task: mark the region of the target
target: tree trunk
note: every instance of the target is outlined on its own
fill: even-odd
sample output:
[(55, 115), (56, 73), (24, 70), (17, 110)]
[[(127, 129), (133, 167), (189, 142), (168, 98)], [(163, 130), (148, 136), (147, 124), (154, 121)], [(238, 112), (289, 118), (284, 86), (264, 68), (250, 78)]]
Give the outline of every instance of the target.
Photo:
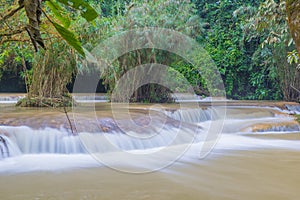
[(286, 8), (288, 19), (288, 23), (290, 30), (292, 36), (296, 46), (299, 56), (300, 58), (300, 0), (287, 0), (286, 3)]

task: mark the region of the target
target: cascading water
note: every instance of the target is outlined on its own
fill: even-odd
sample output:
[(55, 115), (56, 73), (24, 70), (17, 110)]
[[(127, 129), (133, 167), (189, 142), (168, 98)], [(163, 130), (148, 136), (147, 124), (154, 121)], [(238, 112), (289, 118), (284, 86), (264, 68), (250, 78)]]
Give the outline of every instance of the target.
[(10, 157), (9, 156), (9, 151), (7, 143), (5, 138), (1, 136), (0, 137), (0, 158)]
[(13, 142), (10, 138), (5, 135), (0, 136), (0, 159), (7, 158), (9, 157), (21, 155), (21, 152), (19, 148), (16, 143)]
[[(154, 138), (143, 139), (132, 137), (130, 132), (126, 133), (116, 132), (107, 133), (103, 132), (93, 133), (79, 133), (79, 136), (70, 135), (67, 130), (63, 129), (60, 130), (56, 129), (48, 128), (41, 130), (35, 130), (28, 127), (8, 127), (4, 126), (0, 128), (7, 135), (0, 138), (2, 157), (7, 157), (11, 151), (11, 156), (15, 155), (16, 150), (10, 150), (11, 146), (15, 146), (15, 149), (24, 154), (40, 154), (44, 153), (63, 154), (79, 154), (86, 153), (85, 149), (80, 141), (80, 137), (87, 141), (92, 141), (90, 142), (105, 140), (109, 141), (119, 148), (125, 150), (141, 150), (167, 146), (171, 144), (174, 139), (175, 132), (179, 129), (175, 127), (164, 127)], [(225, 123), (223, 133), (242, 132), (251, 132), (286, 131), (300, 131), (300, 126), (294, 123), (285, 125), (282, 125), (283, 122), (291, 122), (291, 118), (289, 117), (276, 116), (273, 109), (265, 109), (263, 114), (259, 109), (253, 110), (258, 114), (246, 115), (249, 116), (245, 118), (245, 112), (249, 112), (244, 108), (237, 108), (229, 110), (226, 122)], [(199, 125), (205, 128), (211, 121), (219, 119), (218, 113), (218, 109), (207, 108), (205, 109), (192, 109), (169, 111), (161, 111), (169, 117), (175, 120), (192, 124)], [(181, 136), (180, 141), (172, 145), (180, 144), (191, 141), (192, 135), (188, 135), (189, 128), (181, 129)], [(112, 150), (100, 142), (95, 146), (94, 151), (105, 153)], [(255, 125), (263, 122), (269, 125), (272, 121), (274, 123), (269, 126), (265, 126), (265, 129), (254, 129)], [(281, 122), (281, 124), (275, 123), (279, 121)], [(202, 134), (200, 130), (198, 134)]]
[[(280, 110), (276, 108), (242, 107), (235, 106), (227, 109), (227, 114), (226, 119), (224, 122), (223, 133), (240, 133), (240, 134), (252, 132), (300, 132), (300, 127), (298, 123), (294, 121), (292, 117), (286, 114)], [(171, 118), (189, 123), (197, 124), (203, 127), (209, 126), (211, 121), (218, 120), (221, 118), (218, 107), (214, 108), (200, 109), (191, 109), (171, 111), (165, 111), (165, 114)]]
[(286, 108), (291, 112), (295, 114), (300, 114), (300, 105), (286, 105)]
[[(87, 153), (80, 140), (80, 139), (84, 139), (85, 143), (93, 143), (95, 147), (91, 148), (93, 152), (108, 153), (106, 152), (116, 151), (104, 143), (98, 142), (95, 143), (95, 140), (100, 141), (106, 140), (113, 144), (118, 148), (124, 150), (142, 150), (167, 146), (174, 140), (175, 132), (178, 131), (174, 128), (168, 128), (161, 130), (161, 133), (149, 139), (145, 139), (135, 138), (123, 133), (118, 132), (106, 133), (102, 132), (94, 133), (81, 133), (77, 136), (72, 136), (65, 130), (60, 130), (49, 128), (42, 130), (34, 130), (28, 127), (0, 127), (4, 132), (5, 130), (7, 136), (5, 140), (12, 144), (23, 154), (41, 154), (45, 153), (60, 154), (80, 154)], [(180, 141), (174, 144), (181, 144), (190, 141), (192, 136), (187, 132), (189, 131), (183, 129), (186, 133), (181, 133)], [(6, 144), (5, 148), (5, 152), (11, 151)], [(19, 155), (14, 153), (10, 156)]]
[(217, 110), (213, 108), (208, 108), (206, 109), (191, 109), (181, 110), (177, 110), (173, 112), (167, 111), (165, 111), (165, 114), (171, 118), (180, 121), (190, 123), (198, 123), (211, 120), (215, 120), (219, 118)]
[(34, 130), (28, 127), (1, 127), (2, 131), (6, 132), (7, 137), (7, 141), (15, 145), (19, 152), (23, 154), (32, 154), (51, 153), (64, 154), (79, 153), (83, 153), (84, 151), (81, 145), (77, 136), (69, 136), (68, 132), (64, 130), (60, 130), (52, 129), (48, 128), (43, 130)]
[(25, 96), (26, 95), (22, 94), (16, 94), (18, 95), (13, 94), (3, 95), (3, 93), (0, 97), (0, 103), (3, 104), (13, 104), (18, 103), (16, 102)]
[[(50, 155), (61, 157), (58, 155), (66, 155), (65, 160), (68, 160), (73, 154), (81, 167), (80, 160), (86, 160), (83, 162), (91, 162), (78, 155), (89, 155), (89, 153), (112, 153), (120, 151), (138, 151), (142, 152), (158, 148), (171, 148), (192, 142), (196, 145), (204, 140), (204, 133), (211, 127), (211, 122), (220, 120), (219, 107), (214, 108), (174, 110), (155, 110), (170, 119), (176, 122), (180, 121), (180, 126), (173, 126), (169, 124), (158, 130), (153, 129), (153, 132), (158, 131), (153, 136), (144, 138), (134, 137), (134, 135), (143, 134), (129, 131), (125, 132), (121, 132), (116, 130), (108, 133), (101, 131), (94, 133), (82, 132), (77, 135), (72, 135), (65, 129), (46, 128), (41, 130), (38, 130), (23, 126), (19, 127), (7, 126), (0, 127), (0, 159), (4, 160), (8, 157), (19, 157), (23, 159), (20, 163), (24, 162), (28, 165), (26, 160), (23, 156), (30, 155), (34, 157), (38, 155), (39, 162)], [(275, 132), (285, 133), (296, 132), (300, 130), (300, 126), (294, 122), (293, 118), (280, 110), (273, 108), (243, 107), (229, 107), (227, 110), (227, 115), (223, 125), (223, 134), (216, 148), (239, 148), (243, 147), (248, 148), (256, 147), (260, 144), (263, 146), (269, 146), (265, 141), (252, 138), (246, 138), (236, 135), (246, 135), (264, 131), (263, 134), (272, 134)], [(2, 166), (3, 170), (14, 169), (10, 164), (6, 167)], [(284, 148), (291, 145), (280, 142), (278, 146), (282, 145)], [(197, 131), (196, 137), (190, 131)], [(117, 159), (119, 156), (109, 156)], [(47, 168), (41, 162), (40, 166)], [(162, 124), (157, 124), (158, 128)], [(88, 145), (88, 151), (85, 149)], [(74, 162), (70, 160), (69, 164)], [(56, 163), (65, 163), (60, 161)], [(33, 163), (37, 163), (36, 159)]]

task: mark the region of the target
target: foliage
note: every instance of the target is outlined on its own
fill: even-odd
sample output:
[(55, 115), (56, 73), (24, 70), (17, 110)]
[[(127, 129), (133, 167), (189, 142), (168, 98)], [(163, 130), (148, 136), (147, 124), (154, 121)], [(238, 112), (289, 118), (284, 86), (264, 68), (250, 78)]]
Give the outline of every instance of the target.
[[(67, 29), (70, 23), (68, 22), (72, 20), (70, 20), (67, 15), (63, 17), (65, 11), (59, 4), (63, 4), (66, 6), (80, 11), (82, 17), (86, 19), (88, 22), (93, 20), (98, 16), (97, 12), (87, 3), (83, 0), (47, 0), (48, 11), (60, 21), (63, 25), (57, 24), (54, 20), (50, 18), (43, 7), (46, 6), (39, 0), (28, 0), (26, 1), (22, 0), (14, 4), (12, 8), (3, 8), (11, 11), (1, 16), (0, 22), (6, 25), (0, 27), (3, 33), (0, 36), (0, 45), (8, 40), (13, 36), (21, 34), (26, 31), (36, 51), (38, 51), (38, 45), (45, 49), (44, 39), (42, 38), (41, 29), (43, 24), (42, 21), (42, 14), (44, 14), (50, 23), (51, 23), (61, 36), (63, 38), (83, 56), (85, 55), (80, 43), (72, 32)], [(16, 19), (12, 17), (17, 14), (22, 16), (22, 11), (25, 10), (25, 14), (23, 14), (23, 18), (26, 16), (28, 18), (25, 22), (22, 18)], [(20, 24), (12, 26), (13, 21)]]
[[(243, 27), (247, 18), (254, 13), (259, 2), (249, 0), (245, 1), (237, 0), (226, 0), (222, 1), (195, 1), (198, 9), (198, 14), (203, 20), (207, 22), (206, 27), (206, 34), (202, 37), (198, 37), (198, 40), (210, 54), (222, 75), (228, 98), (239, 99), (270, 99), (274, 98), (268, 92), (264, 91), (273, 89), (273, 83), (266, 88), (265, 87), (264, 82), (266, 76), (258, 78), (255, 75), (261, 74), (257, 66), (252, 66), (251, 57), (257, 46), (256, 42), (248, 43), (244, 41)], [(252, 77), (257, 78), (255, 81)]]
[[(78, 57), (77, 53), (68, 46), (73, 47), (81, 56), (85, 56), (82, 46), (73, 31), (75, 26), (81, 26), (76, 21), (76, 15), (77, 9), (85, 20), (89, 22), (98, 16), (97, 12), (87, 3), (82, 0), (47, 0), (45, 4), (35, 0), (14, 2), (10, 9), (10, 5), (5, 5), (1, 10), (4, 14), (0, 16), (0, 21), (5, 23), (0, 25), (0, 29), (4, 32), (0, 36), (0, 43), (3, 44), (0, 49), (0, 69), (7, 71), (8, 68), (19, 73), (25, 79), (28, 93), (28, 98), (37, 99), (38, 103), (41, 99), (54, 98), (59, 98), (67, 95), (66, 85), (70, 82), (76, 70), (76, 61)], [(32, 43), (36, 52), (38, 50), (37, 43), (46, 50), (41, 50), (35, 53), (30, 49)], [(56, 31), (52, 30), (54, 26)], [(65, 41), (70, 45), (66, 45)]]
[(196, 1), (199, 16), (208, 22), (207, 26), (208, 30), (205, 37), (198, 37), (198, 41), (202, 43), (211, 55), (223, 76), (228, 97), (236, 99), (282, 99), (291, 100), (295, 99), (295, 91), (292, 91), (290, 84), (294, 84), (297, 88), (299, 74), (295, 69), (295, 65), (287, 62), (288, 59), (290, 63), (297, 61), (294, 52), (293, 40), (291, 39), (286, 21), (285, 1), (276, 2), (272, 0), (260, 1), (245, 0), (247, 1), (235, 0), (213, 1)]
[[(89, 22), (95, 19), (98, 15), (96, 11), (86, 2), (83, 0), (56, 0), (59, 2), (69, 7), (71, 7), (76, 10), (79, 10), (81, 14), (81, 16), (87, 20)], [(55, 7), (55, 11), (56, 10), (60, 7)], [(52, 1), (51, 0), (47, 0), (50, 1)], [(51, 10), (53, 10), (52, 8)], [(55, 0), (52, 0), (53, 1)]]
[(67, 94), (68, 92), (66, 86), (71, 80), (74, 73), (76, 69), (76, 59), (77, 57), (75, 51), (71, 49), (67, 44), (56, 41), (52, 41), (54, 42), (49, 46), (49, 51), (41, 51), (37, 53), (35, 57), (35, 61), (33, 64), (33, 69), (32, 82), (30, 85), (28, 94), (29, 98), (33, 97), (58, 98)]
[[(81, 44), (88, 50), (92, 50), (96, 44), (124, 31), (137, 28), (154, 27), (173, 29), (196, 39), (207, 50), (217, 66), (222, 76), (226, 89), (227, 97), (235, 99), (276, 99), (297, 100), (298, 96), (297, 92), (291, 87), (300, 88), (299, 59), (299, 47), (297, 39), (299, 24), (298, 1), (289, 0), (285, 1), (265, 0), (254, 1), (250, 0), (211, 0), (207, 1), (195, 0), (158, 0), (154, 1), (132, 0), (45, 0), (40, 5), (38, 0), (22, 1), (14, 1), (6, 0), (0, 7), (0, 78), (3, 73), (11, 72), (21, 76), (26, 80), (30, 97), (43, 96), (53, 98), (67, 93), (65, 86), (76, 73), (89, 69), (77, 62), (86, 55)], [(107, 87), (112, 90), (119, 79), (129, 70), (136, 66), (148, 63), (159, 63), (170, 66), (184, 76), (170, 77), (179, 82), (186, 78), (193, 87), (197, 94), (210, 95), (208, 89), (209, 83), (204, 80), (198, 68), (180, 57), (169, 52), (148, 48), (150, 49), (137, 50), (127, 53), (116, 60), (111, 67), (103, 71), (102, 78)], [(131, 100), (148, 102), (167, 101), (172, 100), (170, 96), (171, 91), (166, 88), (153, 84), (149, 84), (142, 87), (133, 94)], [(174, 92), (184, 92), (185, 88), (177, 87)], [(38, 46), (48, 49), (34, 53)], [(171, 45), (177, 45), (167, 38), (165, 42)], [(30, 21), (28, 17), (35, 19)], [(200, 54), (198, 60), (202, 60)]]
[(297, 65), (296, 69), (299, 70), (300, 70), (300, 61), (299, 54), (296, 50), (292, 50), (294, 51), (288, 52), (287, 58), (287, 62), (292, 65), (293, 64), (297, 64)]
[(295, 115), (297, 121), (300, 125), (300, 115)]
[[(125, 3), (113, 11), (118, 10), (117, 14), (111, 13), (113, 14), (106, 13), (107, 17), (101, 18), (99, 23), (96, 21), (97, 24), (101, 24), (102, 29), (98, 29), (97, 33), (102, 40), (126, 30), (132, 30), (139, 28), (143, 33), (143, 28), (150, 27), (155, 27), (172, 29), (193, 37), (202, 33), (202, 25), (200, 19), (196, 14), (196, 11), (193, 4), (189, 1), (170, 0), (170, 1), (161, 0), (155, 1), (148, 1), (134, 0), (127, 4)], [(195, 87), (200, 83), (199, 79), (200, 77), (199, 72), (192, 68), (192, 66), (169, 52), (156, 49), (143, 49), (130, 52), (126, 50), (127, 47), (125, 43), (123, 47), (127, 53), (119, 58), (113, 63), (113, 67), (106, 68), (103, 72), (102, 75), (105, 84), (109, 85), (109, 88), (114, 89), (117, 81), (127, 72), (136, 66), (148, 63), (160, 63), (165, 65), (172, 66), (180, 72), (184, 72), (187, 77)], [(131, 98), (131, 101), (137, 101), (152, 102), (171, 101), (168, 89), (158, 85), (148, 84), (135, 91)], [(145, 41), (147, 44), (152, 42), (141, 36), (137, 36), (133, 41)], [(169, 38), (165, 38), (166, 45), (177, 45)], [(156, 74), (151, 74), (152, 76), (156, 76)]]
[(266, 0), (259, 6), (257, 14), (253, 15), (248, 21), (244, 29), (245, 31), (245, 36), (248, 41), (256, 40), (256, 38), (259, 38), (259, 44), (260, 44), (253, 55), (252, 59), (263, 68), (269, 71), (268, 77), (275, 78), (278, 82), (279, 87), (283, 94), (283, 98), (286, 100), (295, 100), (299, 97), (297, 93), (291, 86), (291, 85), (297, 88), (300, 86), (299, 74), (293, 61), (297, 61), (298, 58), (292, 57), (293, 53), (288, 53), (293, 51), (295, 47), (289, 31), (287, 23), (286, 6), (285, 1), (276, 2), (272, 0)]
[(78, 51), (79, 54), (80, 52), (80, 54), (85, 56), (85, 53), (80, 43), (76, 38), (75, 40), (75, 36), (74, 33), (68, 30), (62, 26), (54, 22), (52, 22), (53, 25), (61, 36), (68, 42), (68, 44)]
[(48, 18), (58, 32), (61, 36), (63, 38), (67, 41), (67, 43), (75, 49), (83, 56), (85, 56), (85, 53), (80, 43), (77, 39), (74, 33), (70, 31), (67, 29), (69, 26), (71, 19), (67, 17), (62, 17), (62, 16), (65, 12), (65, 10), (57, 3), (59, 2), (67, 6), (71, 7), (76, 10), (80, 10), (81, 16), (89, 22), (95, 19), (98, 15), (97, 13), (89, 4), (82, 0), (57, 0), (58, 2), (54, 1), (56, 0), (46, 0), (51, 3), (47, 4), (55, 17), (60, 21), (62, 25), (59, 24)]

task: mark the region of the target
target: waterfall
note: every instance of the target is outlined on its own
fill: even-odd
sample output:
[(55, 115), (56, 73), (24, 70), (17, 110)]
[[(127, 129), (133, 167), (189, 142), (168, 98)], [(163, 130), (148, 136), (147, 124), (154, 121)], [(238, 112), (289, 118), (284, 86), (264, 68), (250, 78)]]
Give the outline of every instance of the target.
[(300, 105), (291, 105), (287, 104), (286, 106), (287, 110), (294, 114), (300, 114)]
[(0, 159), (6, 158), (8, 157), (20, 155), (21, 153), (17, 145), (6, 136), (4, 135), (0, 135)]
[[(188, 144), (199, 141), (203, 139), (200, 134), (196, 137), (192, 134), (190, 129), (185, 129), (169, 128), (167, 129), (162, 129), (158, 135), (152, 136), (148, 138), (139, 138), (132, 136), (135, 133), (130, 133), (126, 134), (120, 133), (106, 134), (108, 133), (100, 134), (81, 133), (80, 137), (83, 142), (88, 148), (90, 153), (102, 152), (100, 153), (113, 152), (118, 151), (145, 150), (162, 147), (178, 145), (184, 144)], [(97, 141), (103, 141), (101, 142), (95, 142)]]
[[(194, 139), (192, 134), (190, 134), (190, 130), (181, 129), (179, 133), (177, 128), (172, 128), (160, 130), (160, 133), (150, 138), (138, 138), (131, 136), (135, 133), (130, 133), (126, 134), (117, 132), (109, 133), (100, 132), (96, 133), (81, 133), (77, 136), (70, 135), (66, 130), (60, 130), (49, 128), (42, 130), (35, 130), (28, 127), (2, 127), (0, 128), (6, 132), (5, 141), (10, 144), (14, 144), (19, 153), (26, 154), (39, 154), (43, 153), (62, 154), (80, 154), (87, 153), (82, 143), (82, 141), (89, 146), (89, 151), (104, 153), (114, 151), (117, 149), (126, 150), (141, 150), (180, 144), (184, 143), (188, 143)], [(0, 147), (4, 147), (5, 152), (10, 152), (11, 146), (5, 147), (2, 142)]]
[(3, 138), (5, 137), (0, 136), (0, 158), (10, 157), (9, 156), (9, 151), (8, 146), (6, 141), (7, 140)]
[[(146, 131), (139, 133), (130, 130), (125, 132), (111, 132), (107, 133), (100, 131), (94, 133), (82, 132), (77, 135), (71, 135), (66, 129), (59, 129), (49, 128), (38, 130), (23, 126), (19, 127), (3, 126), (0, 127), (0, 159), (14, 156), (22, 154), (84, 154), (93, 152), (102, 153), (120, 151), (143, 150), (147, 150), (155, 148), (161, 148), (203, 141), (205, 138), (205, 134), (209, 126), (213, 126), (214, 121), (220, 121), (221, 117), (219, 108), (196, 108), (198, 109), (166, 110), (160, 110), (159, 112), (164, 114), (173, 120), (181, 122), (179, 126), (172, 125), (172, 123), (161, 126), (164, 121), (160, 119), (158, 114), (153, 128), (149, 126), (147, 130), (151, 130), (151, 134), (147, 135)], [(270, 108), (247, 108), (235, 107), (229, 109), (228, 114), (223, 125), (222, 132), (227, 134), (238, 133), (247, 133), (264, 131), (269, 132), (300, 131), (300, 126), (292, 122), (294, 118), (287, 116), (278, 114), (278, 111)], [(87, 148), (90, 152), (85, 152)], [(90, 123), (87, 119), (86, 124)], [(202, 127), (201, 131), (198, 126)]]
[(34, 130), (28, 127), (1, 127), (1, 129), (5, 131), (7, 136), (6, 140), (16, 145), (20, 152), (24, 154), (28, 154), (51, 153), (65, 154), (80, 153), (84, 153), (84, 149), (80, 143), (78, 136), (70, 136), (66, 130), (62, 130), (52, 129), (48, 128), (43, 130)]
[(18, 103), (16, 102), (25, 96), (26, 95), (19, 94), (21, 95), (4, 95), (0, 96), (0, 103), (3, 104), (11, 104)]
[(85, 103), (89, 103), (104, 102), (108, 102), (108, 96), (105, 94), (98, 93), (96, 94), (86, 94), (82, 93), (84, 94), (73, 93), (72, 96), (76, 102)]
[(195, 109), (190, 109), (171, 111), (165, 111), (165, 114), (169, 117), (176, 120), (183, 122), (192, 123), (197, 123), (211, 120), (215, 120), (219, 118), (218, 115), (218, 113), (216, 109), (212, 108), (202, 109), (199, 108)]

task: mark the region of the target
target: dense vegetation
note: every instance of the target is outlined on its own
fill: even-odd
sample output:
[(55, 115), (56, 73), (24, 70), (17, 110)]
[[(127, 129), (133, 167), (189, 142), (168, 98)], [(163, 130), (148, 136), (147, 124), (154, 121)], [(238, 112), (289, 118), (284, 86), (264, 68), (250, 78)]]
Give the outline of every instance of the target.
[[(210, 0), (206, 1), (196, 0), (158, 0), (154, 1), (132, 0), (77, 1), (49, 0), (40, 4), (41, 13), (34, 15), (39, 18), (33, 26), (26, 26), (32, 23), (28, 9), (21, 10), (8, 17), (9, 13), (20, 6), (20, 1), (2, 0), (0, 10), (0, 45), (0, 76), (13, 73), (19, 75), (25, 80), (29, 97), (52, 98), (59, 98), (67, 96), (66, 85), (71, 82), (76, 74), (88, 71), (80, 62), (85, 56), (82, 46), (91, 51), (96, 44), (122, 31), (134, 28), (153, 27), (160, 27), (174, 29), (193, 38), (206, 49), (216, 64), (221, 74), (225, 85), (227, 97), (234, 99), (283, 100), (299, 101), (300, 76), (299, 67), (299, 43), (297, 35), (300, 26), (299, 13), (299, 1), (249, 0)], [(193, 85), (196, 94), (208, 96), (207, 84), (195, 68), (189, 63), (175, 55), (161, 50), (144, 49), (127, 53), (116, 60), (113, 68), (107, 68), (102, 75), (103, 84), (107, 85), (108, 91), (115, 86), (117, 80), (127, 71), (139, 65), (147, 63), (159, 63), (170, 66), (182, 74)], [(158, 85), (149, 84), (142, 87), (133, 94), (131, 100), (148, 102), (167, 101), (171, 100), (169, 89)], [(30, 31), (25, 27), (34, 27)], [(81, 6), (75, 3), (82, 2)]]
[(233, 1), (229, 0), (224, 0), (217, 3), (214, 1), (199, 1), (196, 3), (200, 16), (210, 24), (206, 25), (210, 28), (204, 37), (199, 38), (204, 44), (217, 64), (225, 82), (227, 94), (229, 98), (240, 99), (275, 99), (296, 100), (299, 95), (296, 91), (291, 88), (290, 83), (299, 88), (299, 72), (296, 71), (296, 64), (288, 61), (287, 56), (288, 52), (292, 52), (295, 48), (291, 41), (288, 31), (285, 10), (285, 2), (277, 3), (272, 0), (261, 1), (243, 0), (237, 0)]

